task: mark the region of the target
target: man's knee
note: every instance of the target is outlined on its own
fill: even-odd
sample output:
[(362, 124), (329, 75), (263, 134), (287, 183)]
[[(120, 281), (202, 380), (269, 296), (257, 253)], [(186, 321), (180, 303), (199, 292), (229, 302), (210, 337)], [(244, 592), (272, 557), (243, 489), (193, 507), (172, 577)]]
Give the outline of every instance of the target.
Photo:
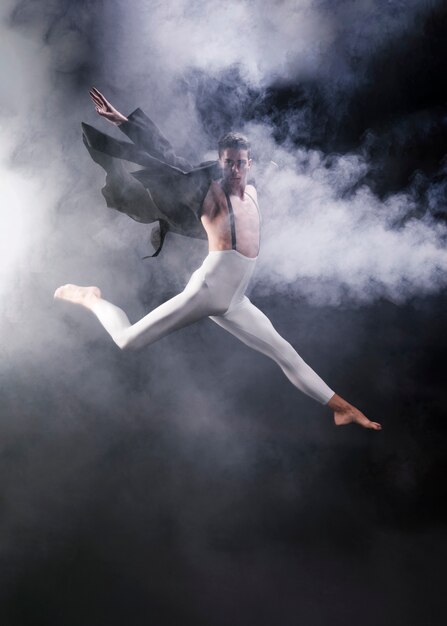
[(113, 340), (118, 347), (123, 351), (130, 351), (138, 349), (139, 345), (138, 344), (137, 337), (132, 336), (127, 330), (121, 331), (113, 335)]

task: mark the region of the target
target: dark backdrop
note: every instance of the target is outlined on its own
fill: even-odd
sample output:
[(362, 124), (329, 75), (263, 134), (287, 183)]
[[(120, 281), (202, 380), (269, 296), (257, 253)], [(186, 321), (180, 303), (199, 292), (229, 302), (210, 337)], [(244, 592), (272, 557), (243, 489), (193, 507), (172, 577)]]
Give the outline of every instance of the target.
[[(2, 622), (5, 626), (141, 624), (249, 625), (442, 625), (445, 619), (443, 572), (447, 550), (445, 532), (445, 414), (446, 294), (444, 289), (446, 98), (446, 7), (436, 2), (308, 3), (228, 4), (226, 13), (214, 3), (141, 3), (128, 7), (117, 2), (38, 2), (10, 2), (2, 11), (2, 34), (19, 61), (5, 62), (2, 104), (5, 137), (4, 176), (12, 175), (16, 204), (6, 203), (4, 248), (11, 242), (2, 295), (0, 467), (0, 584)], [(387, 229), (400, 234), (407, 224), (428, 224), (427, 236), (415, 239), (415, 252), (432, 244), (437, 251), (412, 282), (403, 272), (393, 288), (371, 270), (357, 291), (348, 275), (272, 279), (264, 268), (249, 296), (333, 388), (384, 426), (380, 434), (351, 427), (335, 429), (328, 411), (295, 391), (275, 366), (205, 320), (136, 354), (120, 353), (88, 314), (67, 305), (52, 305), (53, 288), (65, 282), (96, 282), (135, 319), (178, 290), (206, 252), (202, 243), (169, 236), (159, 260), (141, 261), (149, 246), (147, 228), (107, 211), (98, 192), (103, 179), (80, 145), (79, 120), (95, 121), (85, 91), (95, 83), (125, 112), (138, 105), (148, 108), (187, 156), (200, 158), (229, 127), (266, 128), (283, 158), (279, 176), (288, 167), (285, 155), (320, 155), (322, 171), (332, 172), (333, 161), (355, 155), (367, 165), (337, 197), (344, 203), (360, 188), (369, 189), (384, 217), (391, 198), (406, 197), (409, 205)], [(307, 59), (298, 39), (306, 34), (286, 24), (299, 6), (312, 17), (315, 36)], [(202, 42), (216, 37), (214, 15), (241, 35), (221, 37), (218, 62)], [(172, 59), (162, 54), (157, 32), (179, 47)], [(251, 67), (255, 46), (259, 51), (259, 75)], [(374, 253), (367, 238), (360, 244), (366, 256)], [(181, 31), (184, 23), (198, 25), (187, 36)], [(275, 47), (264, 53), (270, 28)], [(268, 64), (283, 41), (284, 55)], [(329, 21), (331, 36), (317, 30)], [(263, 268), (271, 263), (269, 242)], [(326, 298), (329, 282), (337, 295)]]

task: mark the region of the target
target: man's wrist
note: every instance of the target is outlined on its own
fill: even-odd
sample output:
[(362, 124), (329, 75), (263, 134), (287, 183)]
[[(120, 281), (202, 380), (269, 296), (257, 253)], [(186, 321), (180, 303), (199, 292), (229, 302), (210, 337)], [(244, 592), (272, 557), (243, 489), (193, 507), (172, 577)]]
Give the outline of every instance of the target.
[(122, 124), (123, 122), (127, 122), (128, 120), (128, 118), (121, 114), (119, 114), (119, 119), (115, 121), (115, 124), (118, 126)]

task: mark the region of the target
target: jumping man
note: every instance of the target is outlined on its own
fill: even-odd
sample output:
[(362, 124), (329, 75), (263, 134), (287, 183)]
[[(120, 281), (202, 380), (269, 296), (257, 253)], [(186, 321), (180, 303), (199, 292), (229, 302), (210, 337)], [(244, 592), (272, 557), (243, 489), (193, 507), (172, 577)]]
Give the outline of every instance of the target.
[[(209, 251), (201, 267), (194, 272), (184, 290), (176, 296), (160, 305), (134, 324), (130, 323), (124, 311), (103, 298), (98, 287), (84, 287), (68, 284), (58, 288), (54, 294), (55, 298), (82, 305), (93, 313), (120, 349), (137, 349), (150, 344), (172, 332), (199, 320), (208, 317), (250, 347), (273, 359), (296, 388), (333, 410), (335, 425), (356, 423), (368, 429), (381, 430), (381, 425), (368, 419), (365, 415), (334, 392), (304, 361), (287, 341), (279, 335), (267, 317), (251, 303), (245, 293), (258, 257), (260, 237), (260, 218), (255, 187), (246, 182), (252, 164), (249, 142), (244, 136), (237, 133), (228, 133), (218, 141), (218, 159), (222, 172), (222, 178), (211, 183), (200, 210), (200, 218), (208, 239)], [(116, 125), (126, 122), (127, 118), (116, 110), (97, 90), (92, 90), (91, 95), (98, 113)]]

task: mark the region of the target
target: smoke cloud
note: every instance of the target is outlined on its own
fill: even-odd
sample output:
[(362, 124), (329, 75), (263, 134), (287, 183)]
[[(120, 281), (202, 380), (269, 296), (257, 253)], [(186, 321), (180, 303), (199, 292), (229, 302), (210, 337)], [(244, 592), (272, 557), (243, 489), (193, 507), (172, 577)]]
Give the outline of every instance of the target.
[[(251, 137), (259, 162), (256, 177), (263, 192), (260, 200), (265, 222), (260, 274), (263, 290), (285, 291), (307, 297), (314, 304), (336, 304), (346, 300), (362, 303), (385, 297), (399, 303), (411, 295), (432, 293), (443, 285), (445, 227), (433, 218), (434, 208), (443, 204), (443, 182), (426, 180), (423, 197), (409, 187), (379, 198), (369, 184), (375, 173), (368, 149), (371, 135), (352, 152), (335, 155), (285, 140), (279, 146), (274, 138), (277, 130), (269, 116), (252, 108), (247, 120), (248, 102), (261, 101), (274, 84), (320, 84), (325, 101), (342, 116), (341, 89), (346, 95), (360, 90), (369, 58), (408, 29), (436, 3), (408, 2), (403, 16), (392, 3), (319, 3), (308, 1), (276, 3), (271, 18), (255, 2), (207, 3), (134, 3), (130, 5), (81, 3), (76, 10), (56, 3), (11, 3), (3, 9), (3, 71), (14, 84), (2, 96), (4, 136), (2, 155), (9, 229), (4, 231), (2, 286), (5, 291), (10, 276), (32, 255), (34, 268), (64, 254), (63, 266), (68, 260), (65, 238), (68, 230), (78, 266), (84, 264), (73, 240), (93, 236), (95, 256), (108, 255), (112, 249), (141, 245), (148, 235), (102, 210), (101, 199), (95, 191), (101, 186), (101, 172), (88, 161), (79, 140), (78, 122), (95, 120), (85, 92), (86, 81), (93, 78), (116, 105), (126, 111), (140, 104), (155, 118), (180, 153), (197, 160), (213, 154), (215, 138), (208, 134), (234, 122)], [(309, 135), (314, 102), (307, 100), (293, 110), (285, 106), (282, 124)], [(214, 111), (215, 96), (223, 115), (209, 127), (203, 126), (203, 110)], [(176, 270), (180, 265), (172, 244), (166, 265)], [(266, 171), (265, 163), (272, 159), (279, 164), (278, 172)], [(155, 271), (166, 271), (161, 262)]]
[[(261, 0), (218, 1), (5, 0), (0, 8), (0, 166), (2, 227), (0, 231), (1, 438), (0, 451), (1, 499), (0, 552), (8, 580), (2, 587), (8, 624), (51, 623), (70, 607), (69, 623), (147, 623), (148, 605), (159, 623), (228, 623), (272, 624), (281, 615), (286, 623), (345, 623), (364, 618), (364, 605), (374, 607), (370, 623), (379, 623), (388, 602), (395, 623), (407, 623), (414, 603), (417, 624), (425, 622), (427, 605), (435, 612), (436, 585), (419, 584), (430, 577), (429, 549), (441, 556), (437, 535), (424, 543), (414, 539), (411, 526), (440, 525), (437, 471), (445, 460), (440, 433), (444, 376), (430, 361), (434, 344), (441, 355), (444, 311), (446, 215), (445, 12), (442, 1), (328, 0), (274, 1), (267, 12)], [(206, 243), (169, 234), (159, 258), (141, 261), (150, 251), (150, 228), (106, 208), (100, 192), (105, 177), (81, 144), (80, 121), (94, 124), (119, 138), (121, 133), (96, 115), (87, 95), (95, 84), (123, 114), (141, 106), (170, 139), (178, 153), (195, 162), (214, 157), (217, 136), (231, 128), (245, 132), (252, 141), (263, 223), (261, 251), (251, 297), (323, 378), (386, 425), (379, 441), (353, 430), (334, 435), (320, 417), (322, 408), (299, 396), (270, 362), (251, 352), (211, 324), (197, 323), (137, 354), (119, 353), (92, 315), (51, 299), (54, 289), (63, 283), (96, 284), (134, 320), (179, 291), (206, 254)], [(346, 587), (361, 607), (346, 614)], [(422, 546), (414, 568), (408, 568), (416, 544)], [(95, 605), (87, 618), (80, 596)]]

